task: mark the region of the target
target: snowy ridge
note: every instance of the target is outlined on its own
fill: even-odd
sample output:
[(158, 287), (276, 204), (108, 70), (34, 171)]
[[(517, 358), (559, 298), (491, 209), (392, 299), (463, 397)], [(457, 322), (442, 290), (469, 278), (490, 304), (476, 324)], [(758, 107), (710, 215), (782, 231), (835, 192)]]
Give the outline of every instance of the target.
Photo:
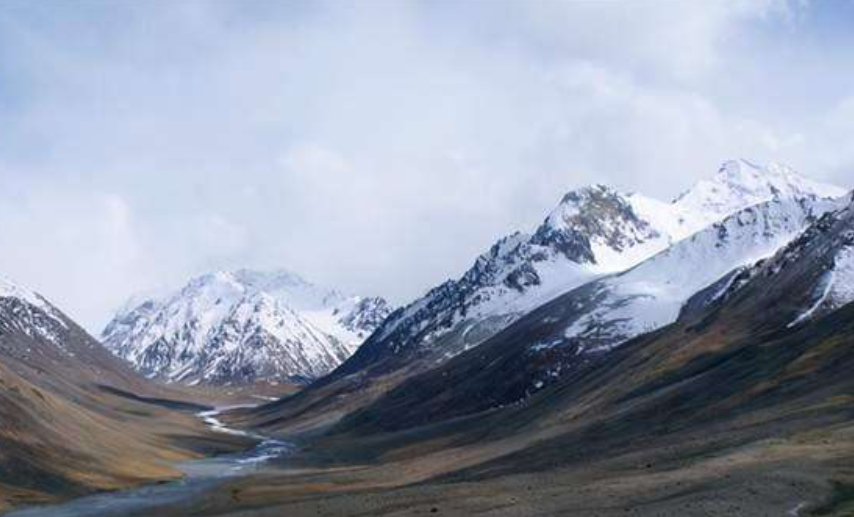
[[(849, 248), (843, 243), (854, 242), (851, 226), (838, 237), (828, 240), (827, 234), (834, 235), (834, 224), (841, 208), (849, 202), (845, 200), (779, 198), (744, 209), (678, 243), (628, 271), (598, 280), (574, 290), (545, 308), (529, 326), (549, 330), (528, 347), (531, 357), (548, 357), (547, 367), (537, 371), (527, 387), (529, 394), (542, 389), (591, 355), (607, 353), (633, 338), (675, 322), (682, 314), (698, 314), (711, 303), (729, 299), (758, 280), (766, 282), (755, 288), (764, 294), (770, 292), (775, 285), (783, 285), (783, 292), (769, 294), (773, 304), (778, 304), (781, 298), (805, 285), (815, 291), (813, 307), (805, 307), (796, 324), (829, 307), (833, 285), (851, 285), (836, 283), (837, 268), (827, 268), (827, 256), (840, 257)], [(789, 266), (795, 272), (784, 279), (778, 275)], [(757, 293), (752, 291), (747, 300), (757, 299)]]
[(624, 269), (665, 248), (671, 240), (637, 215), (626, 196), (605, 186), (597, 185), (570, 192), (532, 234), (514, 233), (498, 241), (490, 250), (479, 257), (471, 269), (459, 280), (446, 282), (392, 317), (378, 332), (377, 339), (391, 338), (398, 344), (411, 343), (414, 335), (420, 335), (419, 340), (437, 339), (464, 322), (481, 321), (496, 317), (496, 325), (476, 334), (482, 340), (520, 316), (573, 288), (589, 282), (602, 275)]
[[(412, 348), (439, 350), (445, 359), (484, 341), (525, 314), (567, 292), (607, 276), (626, 271), (667, 249), (672, 259), (660, 258), (656, 264), (669, 263), (657, 273), (647, 266), (623, 280), (599, 286), (608, 292), (621, 289), (622, 297), (651, 297), (672, 302), (666, 307), (658, 302), (647, 307), (656, 314), (638, 315), (625, 304), (601, 308), (615, 315), (607, 332), (615, 332), (615, 337), (653, 328), (674, 318), (690, 289), (702, 288), (733, 268), (774, 252), (804, 226), (813, 208), (844, 193), (842, 189), (808, 180), (786, 167), (774, 164), (762, 168), (740, 159), (724, 163), (713, 177), (702, 181), (670, 203), (639, 195), (622, 193), (600, 184), (568, 192), (557, 206), (532, 233), (514, 233), (498, 241), (489, 251), (480, 256), (461, 278), (444, 283), (390, 317), (341, 371), (349, 374), (380, 358)], [(600, 315), (590, 315), (591, 320), (579, 320), (566, 335), (583, 336), (595, 327), (601, 333), (607, 330), (594, 324)], [(694, 275), (682, 268), (703, 269), (704, 261), (710, 261), (709, 274)], [(654, 275), (648, 282), (637, 280), (642, 273)], [(761, 245), (750, 249), (749, 239), (759, 239)], [(738, 217), (725, 224), (721, 222), (736, 213)], [(681, 246), (684, 241), (697, 238), (693, 244)], [(740, 231), (741, 227), (754, 228), (748, 234)], [(682, 282), (681, 290), (667, 286)], [(717, 257), (722, 249), (731, 255)]]
[(338, 365), (352, 353), (344, 344), (329, 336), (302, 318), (283, 302), (265, 293), (256, 293), (239, 301), (210, 337), (193, 367), (182, 370), (176, 381), (184, 380), (189, 376), (199, 377), (205, 382), (225, 383), (238, 379), (276, 378), (284, 374), (293, 377), (316, 378), (328, 372), (332, 364)]
[(580, 350), (593, 352), (610, 349), (633, 337), (676, 321), (684, 304), (694, 294), (710, 286), (734, 269), (755, 263), (770, 256), (794, 238), (810, 223), (827, 211), (838, 208), (839, 204), (826, 200), (811, 200), (775, 199), (743, 210), (678, 243), (627, 272), (603, 280), (596, 284), (597, 294), (602, 297), (589, 312), (582, 312), (566, 330), (564, 338), (579, 345)]
[(712, 178), (698, 182), (693, 188), (676, 199), (673, 204), (683, 216), (687, 224), (693, 227), (695, 231), (742, 209), (777, 198), (782, 199), (814, 199), (818, 198), (835, 199), (846, 195), (846, 190), (835, 186), (819, 183), (800, 175), (790, 167), (774, 163), (762, 167), (740, 159), (725, 162)]
[(147, 300), (131, 309), (121, 311), (103, 332), (104, 344), (114, 353), (148, 376), (165, 378), (176, 382), (221, 384), (251, 382), (258, 380), (312, 379), (323, 375), (349, 357), (362, 341), (390, 311), (384, 300), (353, 297), (309, 283), (297, 275), (284, 271), (263, 272), (244, 270), (211, 273), (194, 279), (177, 292), (160, 299)]
[(807, 200), (840, 198), (845, 195), (845, 190), (835, 186), (819, 183), (802, 176), (787, 166), (771, 163), (764, 168), (741, 159), (724, 162), (713, 177), (699, 181), (690, 189), (669, 203), (646, 197), (639, 194), (631, 194), (629, 198), (635, 211), (655, 228), (671, 237), (675, 243), (743, 209), (775, 199)]

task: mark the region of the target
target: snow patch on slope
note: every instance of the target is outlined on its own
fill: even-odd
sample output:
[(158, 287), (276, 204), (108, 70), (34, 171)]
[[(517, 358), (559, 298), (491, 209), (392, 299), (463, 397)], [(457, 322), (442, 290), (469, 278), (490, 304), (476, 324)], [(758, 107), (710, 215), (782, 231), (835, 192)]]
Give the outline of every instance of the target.
[(837, 255), (835, 267), (833, 271), (834, 279), (829, 295), (829, 297), (838, 307), (854, 301), (854, 247), (847, 247)]
[(815, 289), (819, 294), (813, 304), (787, 326), (791, 328), (811, 319), (818, 313), (825, 309), (834, 310), (854, 301), (854, 230), (849, 230), (842, 238), (849, 243), (840, 249), (835, 255), (832, 268), (824, 274), (821, 284)]

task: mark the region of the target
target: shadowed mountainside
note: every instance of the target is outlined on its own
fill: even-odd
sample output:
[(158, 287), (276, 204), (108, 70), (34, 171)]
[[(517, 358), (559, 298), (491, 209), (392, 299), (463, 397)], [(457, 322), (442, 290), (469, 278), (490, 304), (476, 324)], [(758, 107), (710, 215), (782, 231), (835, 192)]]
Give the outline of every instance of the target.
[[(413, 515), (436, 512), (445, 515), (672, 515), (785, 515), (795, 508), (824, 510), (817, 515), (846, 515), (852, 501), (846, 495), (854, 483), (854, 376), (854, 304), (789, 329), (771, 328), (772, 321), (787, 321), (795, 313), (782, 302), (779, 311), (755, 312), (765, 286), (761, 277), (744, 286), (740, 294), (685, 316), (674, 325), (636, 339), (605, 357), (588, 361), (556, 383), (516, 403), (454, 416), (444, 391), (424, 401), (411, 395), (452, 373), (464, 356), (427, 375), (415, 377), (373, 405), (346, 418), (326, 434), (306, 443), (304, 470), (234, 483), (241, 501), (225, 503), (214, 515), (229, 515), (250, 509), (249, 515), (266, 515), (273, 510), (292, 515)], [(788, 286), (794, 300), (811, 289)], [(449, 393), (458, 377), (443, 381)]]
[[(552, 383), (532, 392), (524, 390), (546, 364), (527, 353), (548, 315), (568, 301), (559, 299), (526, 317), (477, 348), (464, 353), (429, 372), (418, 374), (306, 441), (302, 457), (289, 460), (310, 470), (235, 483), (242, 501), (222, 506), (217, 515), (263, 508), (293, 515), (416, 515), (423, 512), (450, 515), (734, 515), (850, 515), (854, 501), (854, 375), (854, 304), (839, 306), (826, 303), (827, 279), (851, 244), (852, 214), (850, 209), (826, 216), (771, 258), (731, 273), (688, 302), (676, 323), (634, 339), (614, 350), (577, 361)], [(307, 404), (303, 420), (320, 419)]]

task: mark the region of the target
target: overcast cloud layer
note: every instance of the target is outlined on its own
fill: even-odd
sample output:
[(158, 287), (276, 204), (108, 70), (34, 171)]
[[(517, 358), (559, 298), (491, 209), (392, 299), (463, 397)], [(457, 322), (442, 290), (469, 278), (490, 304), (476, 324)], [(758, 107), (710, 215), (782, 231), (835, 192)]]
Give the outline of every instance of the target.
[(499, 235), (536, 225), (568, 189), (594, 181), (665, 198), (672, 197), (731, 157), (784, 162), (815, 178), (851, 187), (854, 168), (854, 70), (851, 64), (853, 9), (851, 2), (721, 1), (531, 2), (473, 1), (208, 2), (8, 1), (0, 4), (0, 273), (43, 293), (95, 332), (131, 293), (182, 283), (191, 275), (219, 267), (285, 267), (352, 292), (385, 295), (400, 304), (463, 270)]

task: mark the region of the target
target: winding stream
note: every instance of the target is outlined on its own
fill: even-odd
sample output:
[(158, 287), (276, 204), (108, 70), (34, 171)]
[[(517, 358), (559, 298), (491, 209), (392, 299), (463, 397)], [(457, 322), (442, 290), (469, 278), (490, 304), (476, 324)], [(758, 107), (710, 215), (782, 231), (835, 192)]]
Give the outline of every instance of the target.
[(163, 506), (180, 507), (182, 502), (190, 502), (221, 482), (224, 478), (245, 475), (258, 469), (267, 461), (289, 454), (295, 449), (290, 443), (227, 427), (216, 416), (236, 406), (230, 406), (197, 414), (205, 423), (218, 432), (250, 437), (260, 441), (255, 447), (243, 453), (224, 455), (179, 463), (175, 466), (186, 475), (178, 481), (113, 492), (101, 493), (72, 500), (61, 504), (26, 508), (3, 514), (4, 517), (123, 517), (156, 515), (155, 511)]

